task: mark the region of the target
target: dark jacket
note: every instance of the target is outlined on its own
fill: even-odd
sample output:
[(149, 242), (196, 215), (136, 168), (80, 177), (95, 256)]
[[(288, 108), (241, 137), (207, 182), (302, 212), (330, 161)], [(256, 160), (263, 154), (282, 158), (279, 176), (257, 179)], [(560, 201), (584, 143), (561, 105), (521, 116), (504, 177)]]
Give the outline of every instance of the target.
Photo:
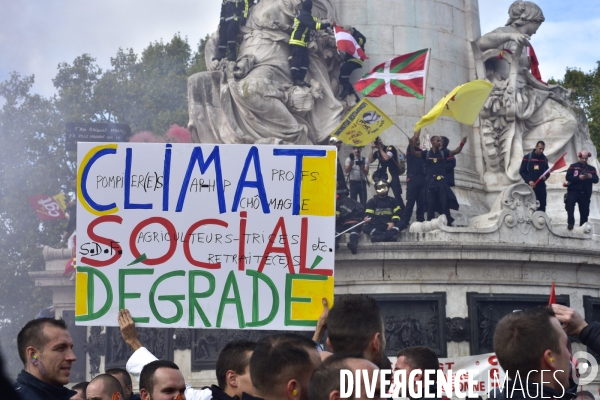
[(384, 152), (392, 152), (392, 157), (388, 160), (384, 160), (383, 156), (379, 155), (379, 150), (373, 151), (373, 159), (379, 161), (379, 164), (377, 168), (377, 171), (381, 170), (384, 171), (388, 170), (390, 175), (393, 177), (399, 175), (399, 171), (398, 166), (396, 162), (398, 159), (398, 151), (394, 146), (390, 145), (384, 147)]
[(600, 322), (591, 322), (580, 332), (579, 338), (583, 344), (590, 348), (590, 349), (596, 353), (600, 353)]
[[(525, 156), (522, 161), (520, 169), (520, 174), (526, 184), (531, 181), (535, 182), (549, 168), (548, 162), (546, 157), (543, 153), (540, 155), (535, 154), (535, 150)], [(542, 186), (545, 187), (545, 181), (541, 180), (537, 186), (540, 187)], [(546, 175), (549, 177), (550, 173)]]
[(40, 380), (24, 370), (22, 370), (19, 374), (16, 380), (15, 389), (22, 400), (68, 400), (78, 393), (63, 386), (57, 386), (51, 385)]
[(249, 0), (223, 0), (221, 8), (220, 21), (226, 21), (242, 19), (244, 21), (247, 19), (249, 10)]
[(365, 207), (360, 203), (346, 196), (342, 196), (336, 200), (336, 217), (337, 219), (336, 224), (356, 223), (362, 221), (365, 215)]
[(210, 388), (210, 389), (212, 393), (212, 398), (216, 400), (239, 400), (239, 396), (232, 397), (227, 394), (217, 386), (213, 384)]
[[(359, 46), (363, 49), (363, 52), (365, 50), (366, 38), (363, 34), (353, 27), (350, 33), (356, 41)], [(347, 62), (353, 62), (357, 63), (362, 66), (363, 65), (363, 61), (352, 56), (354, 55), (347, 53), (346, 53), (344, 61)]]
[[(410, 145), (406, 149), (406, 154), (407, 172), (406, 170), (407, 177), (420, 176), (425, 176), (425, 160), (422, 158), (413, 156), (411, 152)], [(413, 148), (417, 151), (422, 151), (422, 149), (416, 146)]]
[(455, 157), (448, 154), (448, 156), (445, 161), (445, 165), (446, 181), (449, 187), (451, 187), (455, 186), (455, 175), (456, 159)]
[(394, 222), (395, 226), (400, 220), (401, 216), (401, 212), (399, 204), (395, 198), (389, 196), (383, 197), (375, 196), (367, 202), (365, 214), (371, 218), (370, 224), (376, 224)]
[(312, 6), (312, 1), (304, 0), (302, 4), (302, 8), (294, 19), (294, 23), (292, 33), (290, 37), (289, 44), (307, 47), (308, 37), (310, 30), (320, 30), (325, 29), (331, 26), (329, 23), (321, 23), (317, 18), (312, 16), (311, 12)]
[[(596, 169), (590, 165), (577, 162), (578, 163), (571, 164), (566, 175), (566, 180), (570, 183), (567, 187), (568, 192), (583, 192), (586, 196), (591, 197), (593, 188), (592, 185), (599, 182), (599, 178)], [(583, 173), (592, 175), (592, 179), (581, 180), (579, 177)]]

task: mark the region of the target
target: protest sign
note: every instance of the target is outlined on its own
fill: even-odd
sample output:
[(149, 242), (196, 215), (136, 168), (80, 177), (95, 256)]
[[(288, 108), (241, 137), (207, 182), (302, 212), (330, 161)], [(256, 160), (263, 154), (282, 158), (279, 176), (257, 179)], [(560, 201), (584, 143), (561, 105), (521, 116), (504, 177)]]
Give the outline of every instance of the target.
[(122, 143), (116, 144), (78, 143), (78, 192), (76, 302), (76, 322), (80, 325), (117, 326), (118, 309), (128, 308), (137, 323), (149, 327), (193, 327), (204, 328), (306, 330), (313, 329), (322, 310), (322, 296), (333, 302), (336, 149), (324, 146), (218, 145)]

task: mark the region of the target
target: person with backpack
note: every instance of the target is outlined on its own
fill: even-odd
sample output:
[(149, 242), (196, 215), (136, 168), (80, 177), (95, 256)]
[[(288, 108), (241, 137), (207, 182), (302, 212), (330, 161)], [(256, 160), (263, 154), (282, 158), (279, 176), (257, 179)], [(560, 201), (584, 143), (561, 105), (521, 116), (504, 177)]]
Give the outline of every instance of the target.
[(458, 209), (458, 203), (456, 197), (448, 185), (446, 177), (446, 160), (461, 152), (467, 140), (466, 137), (461, 140), (459, 147), (451, 151), (442, 148), (442, 141), (440, 136), (433, 136), (431, 139), (431, 149), (424, 151), (417, 151), (415, 144), (419, 140), (420, 130), (418, 130), (410, 141), (411, 143), (410, 149), (411, 153), (414, 157), (420, 157), (425, 160), (426, 176), (427, 212), (427, 220), (430, 221), (435, 217), (435, 212), (446, 215), (448, 226), (452, 226), (454, 220), (451, 216), (450, 209)]
[(543, 154), (545, 147), (545, 143), (542, 141), (538, 141), (534, 150), (523, 158), (520, 169), (520, 174), (524, 181), (532, 188), (539, 203), (537, 210), (545, 212), (547, 201), (546, 184), (545, 182), (551, 174), (544, 175), (538, 184), (535, 183), (549, 168), (547, 157)]
[(369, 163), (372, 164), (376, 159), (378, 162), (377, 170), (373, 174), (373, 181), (376, 182), (383, 180), (389, 181), (385, 174), (390, 175), (389, 186), (392, 190), (394, 197), (397, 201), (402, 212), (406, 206), (401, 196), (402, 192), (399, 176), (403, 174), (405, 169), (404, 162), (400, 162), (398, 150), (392, 145), (387, 146), (382, 142), (381, 138), (377, 138), (371, 145), (371, 152), (369, 156)]

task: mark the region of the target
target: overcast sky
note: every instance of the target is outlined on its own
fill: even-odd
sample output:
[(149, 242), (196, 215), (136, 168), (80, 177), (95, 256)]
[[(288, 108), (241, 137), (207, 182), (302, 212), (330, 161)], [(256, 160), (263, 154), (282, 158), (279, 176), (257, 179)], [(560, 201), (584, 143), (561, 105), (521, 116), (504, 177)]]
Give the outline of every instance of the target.
[[(33, 91), (49, 97), (55, 92), (51, 79), (56, 75), (58, 62), (70, 62), (83, 53), (90, 53), (102, 68), (110, 68), (110, 57), (115, 55), (119, 47), (132, 48), (138, 55), (149, 43), (162, 39), (168, 42), (178, 31), (194, 49), (201, 37), (216, 30), (221, 0), (174, 0), (169, 2), (156, 0), (2, 0), (2, 8), (0, 12), (0, 81), (7, 79), (11, 71), (17, 71), (23, 75), (35, 75), (36, 82)], [(595, 62), (600, 60), (600, 0), (537, 0), (544, 12), (546, 20), (532, 41), (540, 62), (540, 70), (544, 79), (563, 76), (566, 67), (578, 67), (586, 71), (595, 68)], [(480, 0), (480, 16), (482, 32), (487, 32), (506, 23), (508, 7), (513, 0)]]

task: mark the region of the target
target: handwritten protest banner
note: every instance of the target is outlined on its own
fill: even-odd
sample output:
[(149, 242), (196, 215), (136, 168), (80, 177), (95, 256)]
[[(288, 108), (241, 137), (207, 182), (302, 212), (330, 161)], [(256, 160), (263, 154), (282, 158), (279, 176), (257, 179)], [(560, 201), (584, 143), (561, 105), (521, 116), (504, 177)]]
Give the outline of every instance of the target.
[(274, 329), (289, 330), (312, 329), (322, 310), (321, 297), (333, 302), (336, 149), (322, 146), (220, 145), (121, 143), (116, 144), (78, 143), (78, 178), (76, 312), (76, 324), (116, 326), (118, 309), (128, 308), (139, 325), (151, 327), (187, 327), (241, 329)]

